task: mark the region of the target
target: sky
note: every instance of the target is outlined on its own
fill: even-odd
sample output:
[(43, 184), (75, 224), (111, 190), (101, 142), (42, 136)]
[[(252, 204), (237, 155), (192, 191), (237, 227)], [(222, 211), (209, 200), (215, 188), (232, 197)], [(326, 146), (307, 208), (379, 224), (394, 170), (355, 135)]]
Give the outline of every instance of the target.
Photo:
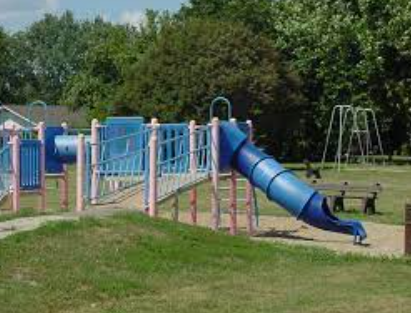
[(141, 22), (146, 9), (164, 10), (177, 11), (183, 2), (188, 2), (184, 0), (0, 0), (0, 26), (11, 32), (24, 29), (33, 22), (40, 19), (46, 13), (51, 13), (58, 14), (67, 10), (73, 11), (76, 18), (93, 18), (97, 16), (101, 16), (107, 20), (118, 23), (127, 23), (135, 25)]

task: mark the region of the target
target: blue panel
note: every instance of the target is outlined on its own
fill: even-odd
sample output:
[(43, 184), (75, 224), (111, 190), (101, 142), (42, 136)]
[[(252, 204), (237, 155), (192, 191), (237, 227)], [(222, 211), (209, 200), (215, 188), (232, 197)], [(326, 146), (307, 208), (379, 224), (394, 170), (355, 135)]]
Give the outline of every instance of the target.
[[(106, 120), (106, 127), (100, 133), (100, 139), (101, 143), (100, 148), (100, 163), (102, 164), (100, 168), (101, 173), (113, 175), (121, 174), (125, 175), (126, 174), (134, 175), (137, 171), (141, 171), (143, 166), (140, 166), (140, 163), (144, 163), (143, 159), (145, 156), (141, 154), (146, 144), (144, 119), (141, 117), (111, 117)], [(135, 168), (129, 168), (125, 169), (118, 168), (120, 158), (136, 160), (135, 164), (136, 164)], [(142, 160), (139, 164), (138, 160)]]
[(188, 124), (161, 124), (158, 135), (159, 141), (159, 161), (161, 164), (161, 173), (181, 173), (189, 171), (189, 131)]
[(63, 127), (46, 127), (45, 138), (46, 160), (46, 174), (61, 174), (63, 171), (63, 162), (57, 158), (56, 152), (55, 137), (63, 135), (65, 131)]
[(107, 130), (106, 139), (107, 141), (114, 140), (108, 144), (109, 146), (106, 152), (110, 155), (107, 157), (112, 157), (122, 155), (140, 150), (143, 144), (143, 139), (141, 135), (139, 136), (129, 137), (129, 135), (136, 134), (142, 131), (144, 123), (144, 119), (141, 117), (111, 117), (106, 120)]
[(37, 140), (21, 140), (20, 155), (20, 186), (21, 190), (26, 191), (37, 190), (41, 188), (41, 142)]

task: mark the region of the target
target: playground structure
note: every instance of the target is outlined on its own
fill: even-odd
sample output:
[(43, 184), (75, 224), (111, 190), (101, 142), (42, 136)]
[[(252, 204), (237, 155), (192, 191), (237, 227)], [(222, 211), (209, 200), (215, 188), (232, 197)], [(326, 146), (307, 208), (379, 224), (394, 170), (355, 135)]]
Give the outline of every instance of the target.
[[(140, 207), (153, 218), (159, 216), (159, 204), (186, 191), (190, 192), (190, 221), (197, 225), (198, 204), (197, 191), (198, 184), (211, 181), (211, 228), (217, 231), (222, 225), (223, 203), (228, 201), (229, 229), (234, 236), (238, 231), (238, 205), (241, 200), (245, 203), (248, 234), (253, 234), (258, 223), (258, 210), (255, 204), (254, 187), (262, 190), (270, 200), (276, 202), (292, 215), (308, 224), (324, 230), (353, 235), (356, 242), (361, 242), (367, 236), (360, 222), (340, 220), (330, 212), (326, 198), (300, 180), (290, 171), (285, 169), (271, 157), (252, 144), (253, 126), (251, 121), (239, 122), (231, 118), (231, 104), (226, 98), (217, 98), (210, 108), (210, 123), (201, 126), (195, 122), (176, 124), (160, 124), (156, 118), (146, 125), (142, 117), (108, 118), (103, 124), (93, 119), (90, 136), (70, 135), (66, 125), (59, 127), (47, 127), (42, 123), (36, 127), (37, 139), (31, 139), (32, 152), (22, 153), (29, 143), (21, 139), (24, 133), (12, 132), (7, 134), (0, 154), (2, 170), (0, 190), (4, 196), (10, 196), (13, 210), (19, 211), (19, 192), (29, 190), (42, 194), (41, 209), (45, 209), (45, 179), (48, 174), (62, 179), (62, 203), (67, 200), (67, 165), (76, 164), (77, 171), (76, 186), (76, 212), (82, 212), (89, 206), (110, 205), (131, 192), (139, 192), (143, 195), (136, 207)], [(225, 103), (228, 109), (227, 120), (221, 120), (214, 116), (215, 105)], [(246, 181), (244, 198), (239, 197), (239, 179)], [(228, 178), (229, 186), (223, 187), (223, 178)], [(224, 189), (230, 192), (226, 200), (222, 195)]]
[(58, 179), (61, 198), (61, 207), (67, 209), (69, 204), (68, 201), (68, 173), (67, 166), (59, 161), (54, 153), (54, 137), (58, 134), (64, 134), (67, 128), (65, 124), (60, 127), (50, 127), (46, 128), (45, 124), (42, 122), (30, 129), (26, 129), (18, 130), (14, 129), (4, 130), (1, 132), (0, 153), (0, 202), (9, 197), (13, 212), (18, 212), (20, 208), (20, 199), (22, 195), (26, 193), (39, 195), (39, 210), (46, 210), (46, 179)]
[(345, 165), (349, 164), (354, 159), (359, 159), (361, 164), (375, 164), (377, 156), (382, 157), (382, 161), (385, 165), (385, 160), (383, 147), (376, 115), (374, 110), (367, 108), (355, 107), (347, 105), (338, 105), (333, 108), (330, 120), (322, 160), (322, 169), (327, 161), (328, 153), (333, 150), (332, 143), (332, 136), (337, 135), (338, 137), (334, 155), (334, 167), (340, 171), (343, 160), (345, 157)]

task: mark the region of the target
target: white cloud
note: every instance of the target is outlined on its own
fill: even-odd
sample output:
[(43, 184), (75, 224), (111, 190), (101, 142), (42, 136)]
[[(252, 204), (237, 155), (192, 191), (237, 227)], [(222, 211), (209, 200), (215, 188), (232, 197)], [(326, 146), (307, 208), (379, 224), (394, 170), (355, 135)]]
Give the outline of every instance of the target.
[(58, 9), (59, 5), (59, 0), (46, 0), (46, 9), (52, 11), (56, 11)]
[(0, 0), (0, 27), (4, 27), (10, 30), (18, 30), (23, 28), (29, 25), (33, 22), (40, 19), (44, 14), (49, 13), (54, 13), (58, 11), (60, 4), (60, 0)]
[(57, 9), (58, 5), (58, 0), (0, 0), (0, 15), (13, 15), (29, 13), (33, 13), (41, 11), (52, 11)]
[(123, 24), (127, 24), (132, 26), (136, 26), (136, 27), (140, 26), (146, 22), (146, 14), (140, 11), (125, 11), (121, 14), (120, 19), (120, 23)]

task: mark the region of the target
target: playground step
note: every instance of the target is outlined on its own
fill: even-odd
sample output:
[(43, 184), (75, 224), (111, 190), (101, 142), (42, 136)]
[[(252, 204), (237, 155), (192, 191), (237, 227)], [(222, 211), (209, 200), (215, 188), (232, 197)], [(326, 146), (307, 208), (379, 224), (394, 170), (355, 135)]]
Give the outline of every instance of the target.
[[(244, 198), (237, 198), (237, 200), (236, 198), (237, 202), (247, 202), (248, 200)], [(220, 201), (225, 202), (229, 202), (232, 200), (228, 198), (223, 198), (221, 199), (220, 200)]]
[[(232, 189), (229, 187), (219, 187), (218, 189), (221, 191), (228, 191)], [(237, 186), (236, 190), (247, 190), (247, 188), (243, 187), (239, 187)]]

